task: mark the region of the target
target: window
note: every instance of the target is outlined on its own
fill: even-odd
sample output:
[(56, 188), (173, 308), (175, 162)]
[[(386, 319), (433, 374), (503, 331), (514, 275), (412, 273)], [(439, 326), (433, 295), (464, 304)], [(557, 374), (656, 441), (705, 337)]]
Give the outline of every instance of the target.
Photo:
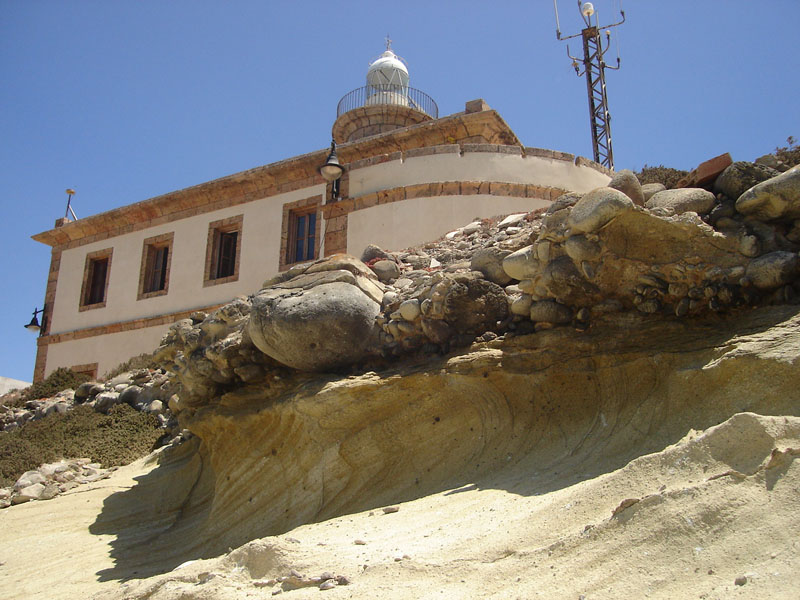
[(232, 276), (235, 271), (236, 250), (238, 237), (238, 231), (225, 232), (221, 231), (218, 233), (215, 275), (211, 276), (215, 279)]
[(87, 253), (80, 299), (79, 310), (85, 310), (105, 307), (106, 302), (112, 255), (113, 248)]
[(89, 364), (74, 365), (69, 368), (73, 371), (78, 374), (87, 376), (91, 380), (97, 379), (98, 363), (87, 363)]
[(319, 256), (321, 231), (320, 232), (321, 216), (319, 210), (321, 202), (320, 195), (287, 204), (283, 205), (283, 216), (281, 246), (279, 261), (279, 270), (285, 270), (294, 263), (313, 260)]
[(293, 262), (299, 262), (315, 259), (316, 248), (315, 244), (316, 238), (316, 211), (303, 214), (292, 213), (292, 220), (293, 222), (291, 226), (294, 237), (292, 246), (293, 252), (291, 256)]
[(142, 260), (140, 272), (138, 300), (167, 294), (169, 281), (169, 276), (172, 254), (172, 244), (175, 232), (170, 233), (145, 239), (143, 245)]
[(212, 222), (209, 226), (204, 285), (214, 285), (238, 280), (238, 275), (240, 259), (243, 215), (238, 216), (218, 221)]

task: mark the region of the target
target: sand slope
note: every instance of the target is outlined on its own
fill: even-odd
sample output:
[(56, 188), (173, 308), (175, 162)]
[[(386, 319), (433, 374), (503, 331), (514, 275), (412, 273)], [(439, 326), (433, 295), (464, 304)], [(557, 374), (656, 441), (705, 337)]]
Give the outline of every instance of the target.
[[(320, 522), (289, 526), (271, 536), (262, 532), (281, 527), (265, 502), (263, 519), (246, 509), (275, 494), (266, 470), (236, 469), (248, 456), (245, 448), (236, 449), (227, 430), (230, 464), (209, 449), (213, 442), (185, 444), (179, 450), (118, 470), (111, 478), (51, 500), (0, 510), (0, 595), (5, 598), (134, 598), (139, 599), (270, 598), (282, 585), (268, 581), (295, 571), (304, 576), (345, 575), (352, 583), (326, 591), (308, 587), (281, 592), (299, 600), (325, 594), (343, 598), (696, 598), (794, 598), (800, 583), (800, 518), (800, 387), (797, 372), (799, 336), (797, 311), (783, 308), (754, 313), (730, 332), (722, 321), (691, 330), (669, 326), (624, 332), (625, 344), (605, 334), (603, 348), (563, 332), (496, 347), (481, 347), (448, 359), (438, 370), (382, 379), (384, 387), (356, 378), (323, 388), (318, 406), (302, 396), (296, 404), (313, 417), (344, 390), (370, 389), (380, 407), (401, 390), (421, 392), (420, 381), (489, 380), (496, 391), (482, 417), (480, 395), (453, 404), (459, 395), (435, 385), (427, 388), (431, 397), (440, 394), (451, 413), (442, 413), (448, 435), (461, 429), (455, 418), (449, 425), (443, 415), (467, 411), (461, 424), (501, 428), (495, 439), (474, 444), (489, 467), (473, 468), (462, 442), (451, 447), (420, 437), (431, 428), (425, 399), (402, 422), (409, 428), (417, 419), (429, 429), (407, 430), (406, 437), (420, 439), (417, 453), (321, 454), (321, 464), (335, 465), (342, 455), (392, 468), (374, 469), (369, 479), (347, 479), (339, 486), (293, 490), (283, 500)], [(318, 468), (306, 439), (297, 433), (297, 458), (280, 457), (285, 469)], [(416, 496), (409, 491), (408, 475), (425, 463), (436, 466)], [(204, 422), (228, 425), (239, 409), (230, 405)], [(228, 539), (245, 539), (230, 551), (213, 551)], [(586, 389), (575, 374), (594, 373), (592, 385)], [(271, 413), (266, 405), (243, 420)], [(384, 515), (387, 500), (400, 511)], [(346, 408), (350, 417), (358, 414), (355, 404)]]

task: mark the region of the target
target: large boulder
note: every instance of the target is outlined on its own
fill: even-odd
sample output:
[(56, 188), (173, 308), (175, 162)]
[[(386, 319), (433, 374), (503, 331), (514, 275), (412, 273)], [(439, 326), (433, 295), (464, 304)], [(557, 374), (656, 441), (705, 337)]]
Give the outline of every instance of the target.
[(635, 174), (631, 170), (623, 169), (614, 175), (608, 185), (608, 187), (621, 191), (627, 195), (637, 206), (644, 206), (645, 199), (641, 184)]
[(586, 194), (575, 204), (570, 213), (567, 223), (573, 233), (589, 233), (596, 232), (620, 214), (634, 209), (634, 203), (627, 195), (620, 191), (607, 187), (595, 189)]
[(450, 283), (443, 302), (444, 314), (444, 320), (449, 323), (453, 331), (460, 333), (478, 335), (497, 327), (497, 322), (505, 319), (508, 314), (508, 301), (504, 290), (496, 284), (471, 274), (457, 274)]
[(746, 267), (746, 277), (748, 282), (760, 289), (773, 289), (792, 282), (797, 276), (800, 261), (795, 253), (782, 251), (777, 251), (756, 258)]
[(648, 209), (659, 208), (667, 209), (674, 214), (681, 214), (687, 212), (694, 212), (703, 215), (711, 211), (715, 204), (716, 200), (714, 194), (706, 190), (699, 188), (685, 188), (681, 189), (666, 190), (656, 193), (647, 201), (645, 205)]
[(510, 278), (518, 280), (530, 279), (537, 275), (540, 271), (536, 250), (535, 246), (529, 245), (514, 252), (504, 257), (502, 264), (503, 269)]
[(782, 174), (760, 183), (749, 189), (740, 196), (736, 202), (737, 212), (765, 220), (784, 218), (796, 219), (800, 218), (800, 164)]
[(569, 307), (551, 300), (543, 300), (532, 303), (530, 310), (530, 317), (533, 322), (546, 322), (556, 324), (562, 324), (569, 323), (572, 319), (572, 312)]
[(393, 260), (382, 259), (377, 261), (373, 264), (372, 269), (375, 273), (381, 282), (388, 282), (399, 277), (400, 275), (400, 270), (396, 262)]
[(504, 269), (503, 261), (511, 253), (507, 250), (503, 250), (497, 247), (493, 246), (487, 248), (483, 248), (476, 251), (471, 260), (471, 269), (480, 272), (489, 280), (500, 285), (504, 285), (510, 282), (512, 278), (508, 275)]
[(296, 369), (306, 371), (324, 371), (359, 361), (368, 353), (377, 333), (375, 320), (381, 306), (357, 286), (343, 281), (318, 284), (308, 289), (265, 289), (254, 297), (247, 330), (253, 345), (278, 362)]
[(780, 174), (777, 170), (764, 165), (742, 161), (737, 161), (728, 166), (716, 180), (714, 186), (715, 193), (721, 193), (732, 200), (736, 200), (747, 190), (757, 184), (772, 178)]
[(650, 183), (648, 184), (643, 184), (641, 187), (643, 194), (645, 203), (655, 194), (661, 191), (666, 190), (666, 186), (661, 183)]

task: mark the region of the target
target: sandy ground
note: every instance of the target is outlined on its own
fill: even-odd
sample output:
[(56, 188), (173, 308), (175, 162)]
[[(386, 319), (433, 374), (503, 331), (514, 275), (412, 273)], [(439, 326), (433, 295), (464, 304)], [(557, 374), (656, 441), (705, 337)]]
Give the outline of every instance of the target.
[[(221, 598), (316, 598), (321, 594), (342, 598), (645, 598), (796, 598), (800, 583), (800, 483), (800, 417), (762, 417), (744, 412), (705, 432), (689, 432), (682, 441), (657, 453), (643, 456), (618, 469), (584, 480), (579, 466), (565, 463), (562, 471), (538, 472), (532, 458), (524, 459), (484, 480), (398, 505), (399, 511), (386, 514), (381, 508), (300, 527), (284, 535), (256, 540), (217, 558), (192, 561), (165, 574), (141, 580), (116, 568), (112, 553), (113, 535), (93, 535), (89, 530), (110, 494), (123, 493), (136, 484), (136, 477), (155, 467), (142, 461), (118, 470), (112, 477), (49, 501), (31, 503), (0, 511), (0, 598), (141, 598), (164, 599)], [(290, 575), (292, 570), (307, 578), (327, 573), (346, 576), (351, 583), (323, 591), (314, 586), (297, 589), (273, 579)]]

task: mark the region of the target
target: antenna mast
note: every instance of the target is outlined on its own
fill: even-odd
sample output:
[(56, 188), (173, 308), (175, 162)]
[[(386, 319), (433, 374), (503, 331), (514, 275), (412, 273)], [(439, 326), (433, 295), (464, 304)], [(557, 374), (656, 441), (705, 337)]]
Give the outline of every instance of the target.
[[(562, 37), (558, 15), (557, 0), (553, 0), (557, 27), (556, 33), (558, 41), (581, 37), (584, 51), (582, 60), (571, 55), (567, 44), (567, 53), (578, 76), (585, 75), (589, 100), (590, 120), (594, 160), (613, 170), (614, 166), (610, 125), (611, 117), (608, 108), (608, 100), (606, 91), (605, 68), (616, 70), (620, 68), (620, 58), (618, 53), (616, 67), (608, 66), (603, 59), (610, 45), (611, 28), (619, 26), (625, 22), (625, 12), (620, 8), (621, 22), (600, 27), (599, 18), (592, 3), (578, 0), (578, 7), (586, 26), (579, 34)], [(605, 29), (605, 44), (601, 35), (600, 29)], [(594, 24), (591, 22), (594, 15)]]

